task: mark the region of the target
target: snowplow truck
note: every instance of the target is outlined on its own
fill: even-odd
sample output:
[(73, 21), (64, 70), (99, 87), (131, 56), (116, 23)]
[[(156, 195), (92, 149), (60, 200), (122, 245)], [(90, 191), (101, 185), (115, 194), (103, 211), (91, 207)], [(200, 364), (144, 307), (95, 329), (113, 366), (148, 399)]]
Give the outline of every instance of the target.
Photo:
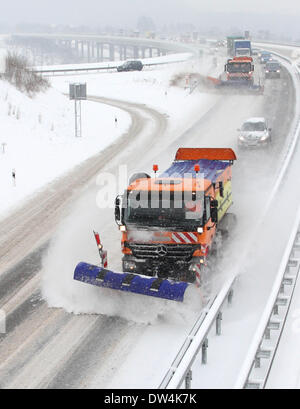
[(226, 231), (226, 218), (229, 214), (228, 210), (232, 204), (232, 166), (236, 156), (232, 149), (224, 148), (179, 148), (170, 167), (157, 176), (158, 166), (153, 164), (154, 176), (143, 173), (137, 173), (130, 178), (128, 187), (122, 195), (117, 196), (115, 203), (115, 219), (121, 233), (122, 261), (123, 273), (110, 271), (106, 268), (83, 263), (79, 263), (75, 270), (74, 279), (99, 286), (179, 301), (183, 301), (185, 292), (189, 285), (202, 286), (208, 257), (214, 248), (218, 231)]
[(243, 56), (241, 57), (235, 57), (231, 59), (228, 59), (225, 65), (224, 70), (226, 74), (226, 85), (239, 85), (253, 87), (254, 83), (253, 72), (254, 74), (254, 66), (252, 57)]
[(234, 57), (228, 60), (224, 67), (224, 71), (219, 78), (215, 78), (210, 76), (206, 77), (210, 84), (217, 88), (223, 87), (242, 88), (250, 92), (258, 93), (263, 94), (264, 90), (264, 86), (260, 84), (254, 84), (254, 69), (253, 58), (248, 56), (241, 56), (239, 57)]

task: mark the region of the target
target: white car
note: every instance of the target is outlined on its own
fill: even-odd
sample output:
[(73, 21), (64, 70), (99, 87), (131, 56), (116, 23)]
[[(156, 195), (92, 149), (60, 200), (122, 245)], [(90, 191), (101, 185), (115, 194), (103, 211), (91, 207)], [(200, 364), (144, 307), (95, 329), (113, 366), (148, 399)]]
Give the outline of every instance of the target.
[(269, 128), (266, 119), (262, 117), (257, 117), (253, 118), (250, 118), (243, 123), (241, 129), (238, 129), (239, 133), (238, 140), (238, 145), (246, 147), (253, 147), (270, 144), (271, 140), (271, 128)]

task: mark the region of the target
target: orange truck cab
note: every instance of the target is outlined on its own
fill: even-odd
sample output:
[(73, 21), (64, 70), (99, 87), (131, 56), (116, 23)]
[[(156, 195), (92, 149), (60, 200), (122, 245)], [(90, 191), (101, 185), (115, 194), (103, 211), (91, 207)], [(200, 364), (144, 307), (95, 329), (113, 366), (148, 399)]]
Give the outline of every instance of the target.
[(158, 166), (154, 165), (155, 177), (142, 173), (133, 175), (128, 186), (123, 195), (117, 196), (115, 204), (115, 218), (122, 235), (121, 241), (123, 256), (122, 261), (123, 271), (138, 274), (191, 282), (196, 282), (200, 285), (202, 271), (208, 256), (214, 245), (216, 234), (219, 225), (225, 217), (232, 202), (231, 180), (232, 176), (231, 168), (236, 156), (232, 149), (224, 148), (179, 148), (172, 165), (157, 177)]

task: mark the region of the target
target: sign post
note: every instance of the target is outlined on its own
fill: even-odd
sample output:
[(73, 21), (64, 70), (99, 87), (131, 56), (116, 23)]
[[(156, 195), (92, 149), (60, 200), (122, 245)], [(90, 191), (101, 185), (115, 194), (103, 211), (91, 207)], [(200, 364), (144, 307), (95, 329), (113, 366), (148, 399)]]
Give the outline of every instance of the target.
[(70, 84), (69, 85), (69, 96), (70, 100), (74, 100), (75, 112), (75, 137), (81, 137), (82, 135), (81, 111), (81, 100), (85, 100), (87, 99), (86, 88), (86, 83), (72, 83)]

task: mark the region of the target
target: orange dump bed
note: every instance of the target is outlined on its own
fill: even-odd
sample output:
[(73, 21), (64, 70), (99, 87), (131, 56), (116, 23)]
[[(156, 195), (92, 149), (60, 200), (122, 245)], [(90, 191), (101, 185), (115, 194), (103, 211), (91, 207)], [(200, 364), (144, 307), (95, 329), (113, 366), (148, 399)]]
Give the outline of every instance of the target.
[(175, 160), (198, 160), (202, 159), (215, 160), (226, 160), (231, 161), (236, 160), (236, 156), (234, 152), (231, 148), (179, 148), (176, 153)]

